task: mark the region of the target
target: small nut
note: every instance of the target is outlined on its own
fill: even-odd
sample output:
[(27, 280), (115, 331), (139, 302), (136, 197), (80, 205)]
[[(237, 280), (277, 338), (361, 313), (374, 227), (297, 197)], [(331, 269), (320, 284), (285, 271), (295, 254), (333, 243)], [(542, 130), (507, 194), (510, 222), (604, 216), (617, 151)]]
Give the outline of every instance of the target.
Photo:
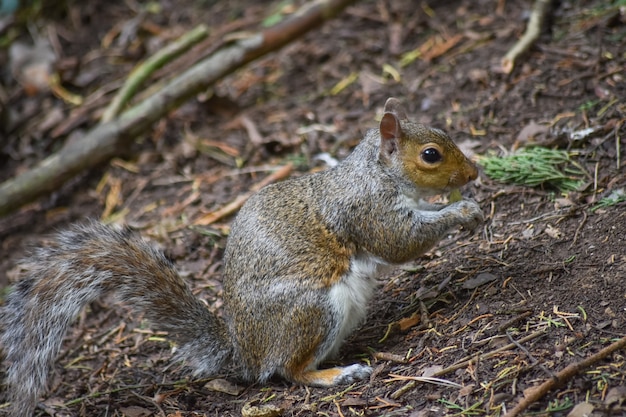
[(450, 203), (452, 203), (457, 202), (462, 200), (462, 196), (460, 190), (457, 188), (456, 188), (451, 191), (448, 199)]

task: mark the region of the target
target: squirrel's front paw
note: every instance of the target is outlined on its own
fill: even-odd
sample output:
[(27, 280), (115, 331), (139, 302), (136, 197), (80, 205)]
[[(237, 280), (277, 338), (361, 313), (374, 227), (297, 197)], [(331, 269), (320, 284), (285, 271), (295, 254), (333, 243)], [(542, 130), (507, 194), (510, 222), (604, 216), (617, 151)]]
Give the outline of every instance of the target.
[(480, 207), (476, 201), (472, 199), (464, 199), (453, 204), (449, 207), (454, 209), (459, 216), (459, 224), (466, 230), (471, 231), (484, 222), (484, 216)]

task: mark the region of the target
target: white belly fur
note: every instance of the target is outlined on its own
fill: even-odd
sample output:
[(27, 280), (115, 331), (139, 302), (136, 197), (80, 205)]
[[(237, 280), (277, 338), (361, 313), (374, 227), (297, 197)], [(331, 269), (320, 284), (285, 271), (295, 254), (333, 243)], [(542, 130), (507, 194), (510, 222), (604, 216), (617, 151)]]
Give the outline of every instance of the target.
[(381, 271), (381, 267), (386, 264), (380, 259), (371, 255), (362, 254), (352, 258), (349, 270), (338, 283), (334, 285), (329, 294), (330, 302), (334, 308), (338, 319), (340, 321), (336, 337), (326, 356), (331, 357), (335, 355), (346, 337), (359, 325), (364, 321), (366, 317), (368, 304), (372, 297), (376, 284), (376, 277)]

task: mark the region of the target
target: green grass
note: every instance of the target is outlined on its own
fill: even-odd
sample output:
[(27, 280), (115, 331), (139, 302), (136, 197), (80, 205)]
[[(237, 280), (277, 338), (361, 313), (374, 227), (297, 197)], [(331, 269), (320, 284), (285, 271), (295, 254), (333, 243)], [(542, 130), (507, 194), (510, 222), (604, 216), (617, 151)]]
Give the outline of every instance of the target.
[(492, 179), (499, 182), (534, 187), (540, 187), (553, 188), (565, 193), (578, 190), (584, 183), (588, 175), (584, 168), (571, 158), (569, 151), (550, 149), (538, 146), (521, 149), (513, 154), (505, 156), (488, 155), (480, 158), (478, 162), (483, 168), (486, 175)]
[(596, 203), (591, 209), (592, 212), (595, 212), (596, 210), (610, 207), (622, 202), (626, 202), (626, 194), (622, 188), (613, 192), (608, 196), (603, 198)]

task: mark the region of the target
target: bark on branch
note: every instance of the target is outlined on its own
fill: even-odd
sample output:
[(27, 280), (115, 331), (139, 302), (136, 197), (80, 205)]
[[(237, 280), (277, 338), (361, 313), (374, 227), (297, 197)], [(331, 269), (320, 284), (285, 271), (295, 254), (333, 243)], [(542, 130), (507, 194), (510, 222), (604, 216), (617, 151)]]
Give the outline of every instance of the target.
[(583, 360), (569, 365), (557, 373), (554, 378), (549, 379), (545, 381), (540, 385), (529, 389), (524, 392), (524, 398), (512, 409), (503, 417), (515, 417), (527, 409), (531, 405), (545, 396), (551, 390), (560, 386), (568, 381), (576, 375), (589, 368), (618, 350), (626, 349), (626, 336), (625, 336), (594, 354)]
[(542, 25), (545, 20), (545, 16), (551, 5), (552, 0), (535, 0), (529, 21), (525, 32), (523, 35), (506, 54), (502, 59), (501, 62), (502, 71), (506, 74), (510, 74), (513, 70), (518, 58), (530, 48), (539, 37), (542, 29)]
[(57, 153), (45, 159), (32, 169), (0, 184), (0, 217), (4, 216), (39, 197), (56, 189), (69, 179), (84, 170), (106, 162), (117, 154), (139, 134), (146, 131), (155, 122), (166, 114), (197, 94), (205, 90), (226, 75), (260, 57), (278, 49), (333, 18), (356, 0), (319, 0), (307, 4), (293, 15), (283, 21), (252, 36), (226, 45), (210, 56), (192, 66), (173, 80), (161, 90), (125, 112), (117, 118), (96, 126), (81, 139), (73, 142), (66, 146)]

